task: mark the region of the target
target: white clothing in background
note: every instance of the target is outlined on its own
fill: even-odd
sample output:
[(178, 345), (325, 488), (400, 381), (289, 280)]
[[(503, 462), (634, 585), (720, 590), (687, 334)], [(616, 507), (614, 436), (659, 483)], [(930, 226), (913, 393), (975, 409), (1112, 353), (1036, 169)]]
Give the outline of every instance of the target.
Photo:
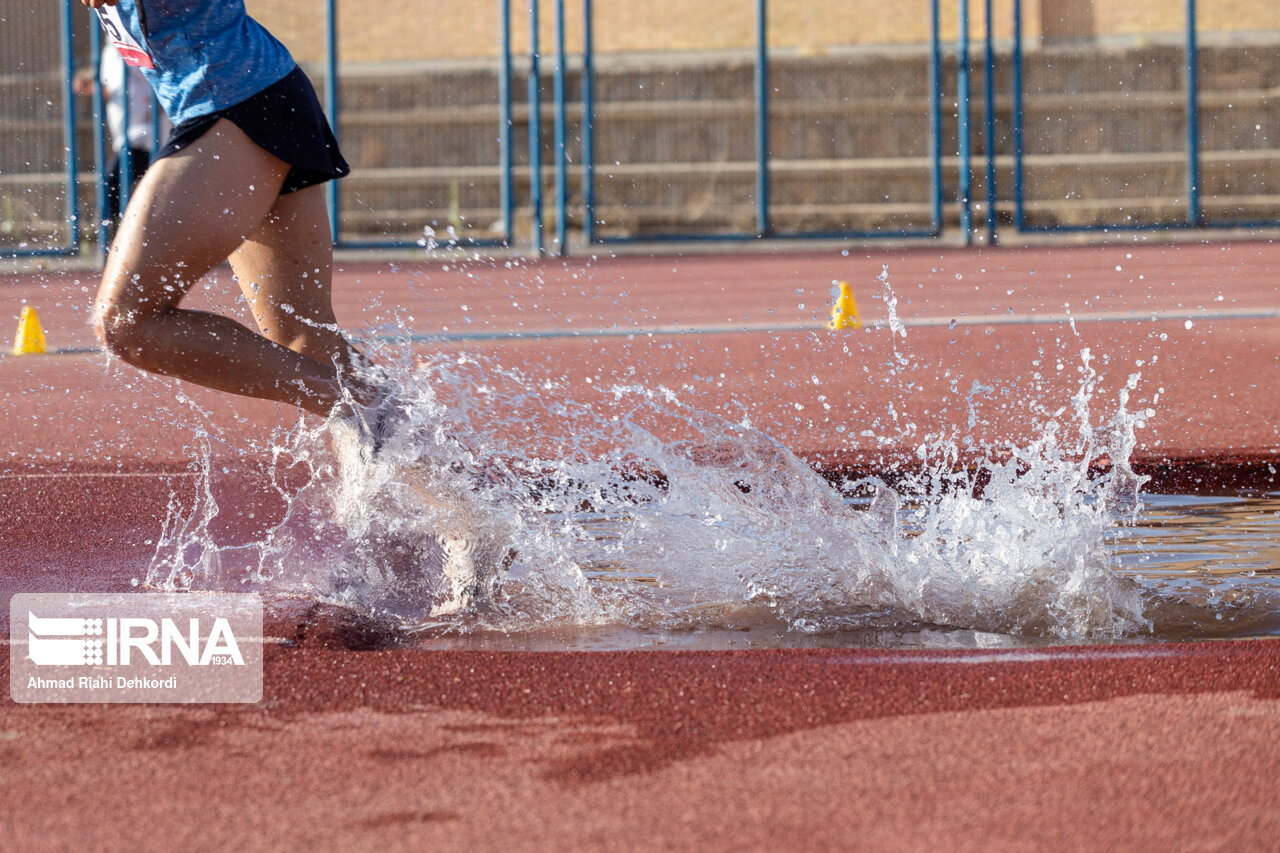
[(131, 149), (152, 149), (152, 111), (153, 99), (151, 87), (138, 69), (127, 65), (113, 45), (107, 40), (102, 47), (99, 75), (104, 97), (107, 124), (113, 152), (119, 153), (125, 140), (123, 99), (124, 79), (128, 76), (129, 115), (128, 139)]

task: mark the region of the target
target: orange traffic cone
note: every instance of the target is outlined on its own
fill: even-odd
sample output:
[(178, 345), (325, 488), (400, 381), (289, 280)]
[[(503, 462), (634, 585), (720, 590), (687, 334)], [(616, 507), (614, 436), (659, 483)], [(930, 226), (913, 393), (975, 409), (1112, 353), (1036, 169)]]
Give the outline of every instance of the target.
[(832, 308), (831, 317), (828, 328), (832, 330), (860, 328), (861, 323), (856, 301), (852, 294), (851, 285), (847, 282), (838, 282), (839, 293)]
[(20, 314), (17, 333), (12, 351), (12, 355), (40, 354), (46, 352), (46, 340), (39, 319), (33, 307), (29, 305), (24, 305)]

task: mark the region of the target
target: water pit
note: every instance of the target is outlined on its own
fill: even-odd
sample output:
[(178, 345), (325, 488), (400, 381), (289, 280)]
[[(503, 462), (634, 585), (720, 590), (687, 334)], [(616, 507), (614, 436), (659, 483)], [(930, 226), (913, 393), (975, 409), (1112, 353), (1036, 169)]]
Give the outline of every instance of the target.
[[(1270, 537), (1280, 520), (1280, 496), (1268, 494), (1231, 498), (1145, 495), (1128, 461), (1147, 410), (1127, 411), (1136, 373), (1105, 415), (1097, 417), (1090, 353), (1083, 351), (1080, 387), (1070, 404), (1045, 413), (1040, 437), (1026, 447), (972, 447), (956, 437), (925, 438), (891, 486), (873, 477), (831, 484), (784, 447), (751, 427), (686, 407), (670, 389), (617, 385), (574, 397), (487, 360), (449, 356), (399, 372), (409, 421), (372, 463), (343, 463), (325, 427), (300, 425), (273, 442), (273, 477), (285, 510), (248, 540), (219, 535), (219, 470), (207, 453), (189, 499), (173, 503), (144, 585), (150, 588), (256, 590), (283, 609), (312, 601), (394, 644), (430, 648), (618, 649), (872, 646), (889, 648), (1000, 647), (1157, 641), (1270, 635), (1280, 632), (1280, 563)], [(449, 535), (465, 538), (478, 554), (463, 580), (444, 571)], [(983, 463), (960, 464), (976, 450)]]

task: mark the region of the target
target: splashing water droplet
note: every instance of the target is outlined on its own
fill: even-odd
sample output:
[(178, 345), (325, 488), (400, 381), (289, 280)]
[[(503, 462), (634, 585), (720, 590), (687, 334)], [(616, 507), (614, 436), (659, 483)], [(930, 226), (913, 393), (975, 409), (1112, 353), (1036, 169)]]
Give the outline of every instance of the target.
[[(1085, 350), (1077, 396), (1050, 417), (1042, 435), (1027, 446), (986, 451), (974, 441), (936, 435), (913, 441), (920, 467), (892, 486), (872, 478), (833, 489), (806, 462), (740, 417), (736, 422), (684, 405), (672, 389), (600, 382), (575, 386), (511, 369), (491, 357), (444, 354), (383, 369), (399, 383), (402, 420), (376, 457), (365, 460), (335, 425), (299, 425), (271, 442), (272, 482), (285, 505), (251, 540), (229, 543), (217, 533), (225, 475), (206, 438), (192, 493), (173, 501), (145, 583), (152, 588), (234, 588), (313, 597), (416, 631), (519, 631), (571, 625), (618, 625), (641, 630), (767, 623), (805, 634), (895, 626), (947, 626), (1019, 636), (1073, 639), (1122, 636), (1143, 628), (1143, 601), (1134, 585), (1111, 572), (1104, 543), (1109, 529), (1136, 505), (1141, 480), (1127, 466), (1135, 424), (1150, 413), (1127, 414), (1128, 386), (1110, 422), (1094, 426), (1088, 409), (1097, 377)], [(1001, 396), (995, 387), (975, 382), (968, 396), (971, 433)], [(892, 437), (887, 428), (854, 433), (838, 422), (832, 432), (877, 447)], [(1107, 476), (1093, 477), (1089, 463), (1100, 455), (1114, 462)], [(1074, 432), (1057, 419), (1073, 410)], [(903, 436), (918, 429), (903, 417)]]

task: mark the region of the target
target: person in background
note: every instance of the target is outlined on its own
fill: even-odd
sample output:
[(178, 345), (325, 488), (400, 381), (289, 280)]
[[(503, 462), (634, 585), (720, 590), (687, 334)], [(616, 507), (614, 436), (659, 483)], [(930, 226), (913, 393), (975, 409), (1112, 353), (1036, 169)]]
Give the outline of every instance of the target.
[[(112, 235), (122, 212), (121, 200), (124, 194), (126, 162), (128, 171), (127, 184), (131, 191), (136, 188), (150, 163), (151, 153), (155, 145), (152, 91), (138, 68), (127, 65), (113, 44), (109, 41), (103, 44), (98, 71), (86, 67), (77, 74), (74, 83), (75, 94), (83, 96), (93, 95), (94, 84), (101, 86), (110, 151), (105, 170), (105, 208), (102, 212), (108, 228), (108, 236)], [(162, 135), (170, 125), (162, 116), (160, 128)], [(126, 111), (125, 104), (127, 78), (128, 128), (125, 127)], [(129, 157), (123, 156), (127, 144)]]

